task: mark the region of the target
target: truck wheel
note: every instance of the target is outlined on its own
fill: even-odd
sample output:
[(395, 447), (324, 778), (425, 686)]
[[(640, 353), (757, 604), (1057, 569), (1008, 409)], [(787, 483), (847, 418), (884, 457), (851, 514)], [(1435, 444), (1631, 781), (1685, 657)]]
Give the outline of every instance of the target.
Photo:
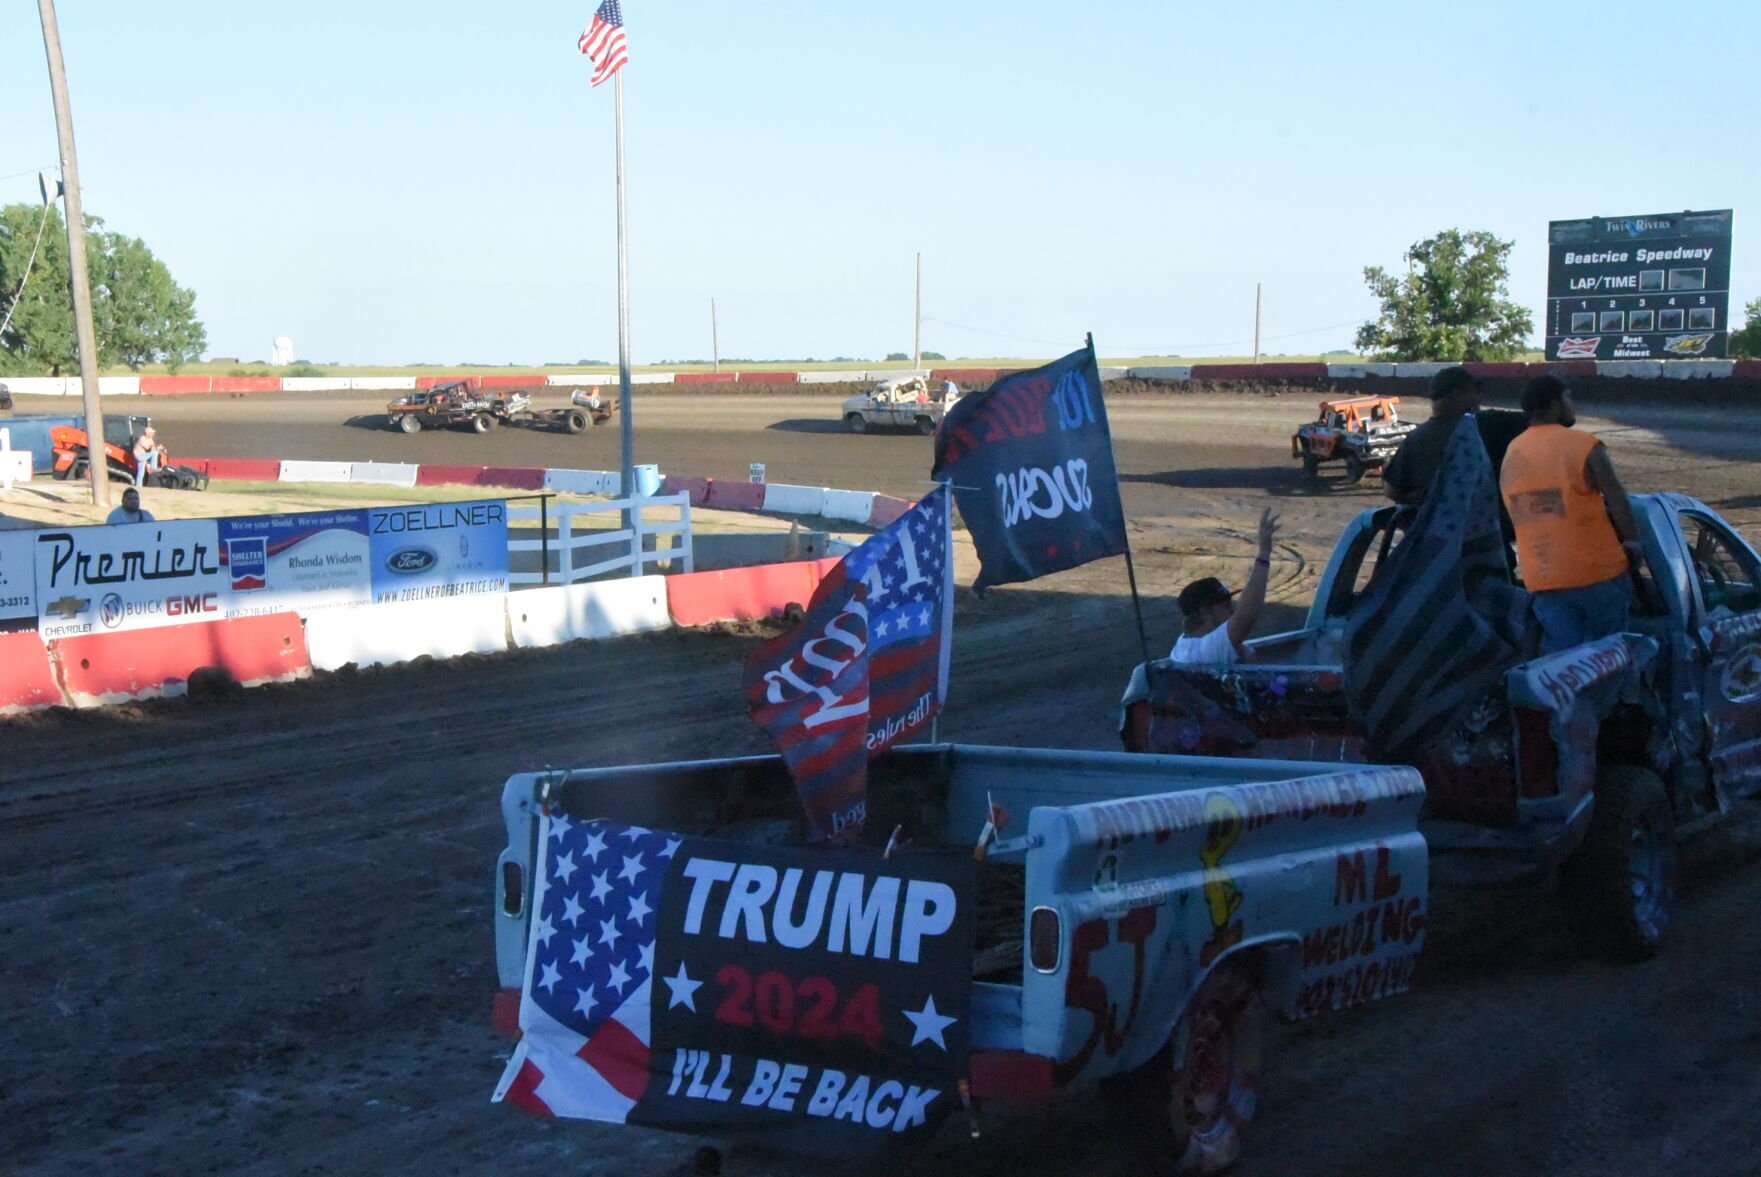
[[(1179, 1174), (1217, 1173), (1229, 1168), (1239, 1156), (1243, 1133), (1256, 1112), (1266, 1010), (1257, 992), (1256, 974), (1248, 964), (1232, 960), (1220, 964), (1201, 985), (1168, 1044), (1140, 1069), (1102, 1082), (1102, 1095), (1132, 1136), (1151, 1148)], [(1176, 1046), (1184, 1044), (1183, 1065), (1175, 1066)]]
[(1318, 476), (1320, 460), (1314, 453), (1305, 450), (1302, 454), (1303, 473), (1310, 478), (1314, 478)]
[(1661, 779), (1648, 769), (1625, 765), (1603, 765), (1598, 768), (1594, 789), (1594, 809), (1581, 847), (1561, 866), (1560, 891), (1572, 934), (1586, 954), (1632, 962), (1647, 959), (1658, 953), (1667, 932), (1675, 895), (1677, 861), (1673, 812)]
[(1345, 473), (1347, 482), (1354, 485), (1361, 482), (1366, 472), (1366, 467), (1363, 458), (1355, 452), (1348, 450), (1345, 456)]
[(860, 434), (867, 431), (867, 423), (864, 417), (859, 413), (850, 413), (845, 416), (845, 424), (850, 432)]
[(586, 413), (578, 409), (569, 409), (564, 418), (564, 424), (566, 432), (572, 435), (577, 435), (586, 431), (590, 427), (590, 422)]
[(415, 414), (407, 413), (396, 418), (395, 423), (400, 430), (407, 434), (414, 434), (420, 432), (423, 427), (422, 421)]
[(921, 435), (929, 436), (934, 434), (936, 430), (936, 424), (932, 417), (924, 416), (920, 416), (915, 419), (917, 432)]
[(492, 415), (485, 413), (478, 413), (471, 418), (471, 428), (473, 432), (480, 435), (489, 433), (495, 428), (496, 420)]

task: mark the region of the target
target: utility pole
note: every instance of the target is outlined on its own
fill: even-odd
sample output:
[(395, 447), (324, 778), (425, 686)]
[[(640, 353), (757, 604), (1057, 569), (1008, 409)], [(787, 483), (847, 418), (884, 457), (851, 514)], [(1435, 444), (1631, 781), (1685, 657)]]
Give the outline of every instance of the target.
[(54, 0), (38, 0), (57, 126), (69, 256), (70, 282), (88, 447), (88, 469), (94, 506), (101, 510), (110, 507), (110, 493), (98, 379), (97, 353), (73, 126)]
[(1255, 320), (1254, 326), (1253, 363), (1258, 364), (1260, 360), (1261, 316), (1262, 303), (1261, 296), (1261, 283), (1256, 283)]
[(717, 329), (716, 308), (715, 298), (711, 297), (710, 301), (712, 334), (712, 354), (713, 370), (719, 374), (719, 346)]
[(917, 252), (916, 257), (916, 290), (914, 324), (913, 357), (912, 367), (915, 374), (920, 365), (921, 350), (920, 345), (921, 321), (921, 252)]

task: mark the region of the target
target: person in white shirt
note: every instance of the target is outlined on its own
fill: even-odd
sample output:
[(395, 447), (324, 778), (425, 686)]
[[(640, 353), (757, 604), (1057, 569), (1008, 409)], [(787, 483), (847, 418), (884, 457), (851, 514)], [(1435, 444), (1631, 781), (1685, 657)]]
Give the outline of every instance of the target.
[(1278, 519), (1269, 508), (1263, 512), (1258, 525), (1258, 555), (1245, 586), (1237, 596), (1215, 577), (1204, 577), (1187, 585), (1180, 594), (1179, 603), (1184, 619), (1183, 631), (1169, 654), (1173, 663), (1193, 665), (1227, 665), (1239, 660), (1259, 618), (1265, 598), (1272, 546), (1277, 530)]
[(156, 521), (152, 514), (141, 508), (139, 491), (132, 486), (123, 491), (121, 504), (110, 512), (106, 520), (106, 524), (124, 524)]

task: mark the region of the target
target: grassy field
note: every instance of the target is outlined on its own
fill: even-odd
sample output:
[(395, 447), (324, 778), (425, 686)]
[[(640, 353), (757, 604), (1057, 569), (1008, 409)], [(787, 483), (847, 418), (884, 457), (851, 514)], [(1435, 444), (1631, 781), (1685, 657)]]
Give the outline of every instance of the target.
[[(237, 375), (286, 376), (443, 376), (505, 371), (511, 374), (616, 373), (616, 367), (569, 365), (297, 365), (280, 367), (226, 360), (185, 364), (179, 374), (220, 376)], [(778, 370), (783, 371), (908, 370), (909, 362), (868, 360), (819, 361), (778, 360), (721, 364), (722, 371)], [(1173, 366), (1199, 364), (1250, 363), (1251, 356), (1102, 356), (1102, 366)], [(1051, 361), (1051, 356), (963, 358), (925, 361), (924, 366), (934, 368), (1028, 368)], [(1262, 355), (1261, 362), (1359, 362), (1360, 356), (1330, 355)], [(634, 365), (633, 372), (695, 372), (712, 370), (709, 363)], [(104, 375), (169, 374), (163, 365), (148, 365), (137, 372), (123, 367), (106, 369)], [(1518, 361), (1539, 362), (1545, 358), (1539, 351), (1517, 355)]]

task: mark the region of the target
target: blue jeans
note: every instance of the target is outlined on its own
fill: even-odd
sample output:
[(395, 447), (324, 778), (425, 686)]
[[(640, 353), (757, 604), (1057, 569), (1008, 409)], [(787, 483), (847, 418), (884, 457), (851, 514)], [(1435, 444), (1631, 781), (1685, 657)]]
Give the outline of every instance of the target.
[(1622, 632), (1626, 627), (1633, 596), (1629, 575), (1624, 573), (1599, 583), (1577, 588), (1539, 592), (1533, 594), (1533, 611), (1543, 630), (1543, 653), (1555, 653), (1595, 639)]

